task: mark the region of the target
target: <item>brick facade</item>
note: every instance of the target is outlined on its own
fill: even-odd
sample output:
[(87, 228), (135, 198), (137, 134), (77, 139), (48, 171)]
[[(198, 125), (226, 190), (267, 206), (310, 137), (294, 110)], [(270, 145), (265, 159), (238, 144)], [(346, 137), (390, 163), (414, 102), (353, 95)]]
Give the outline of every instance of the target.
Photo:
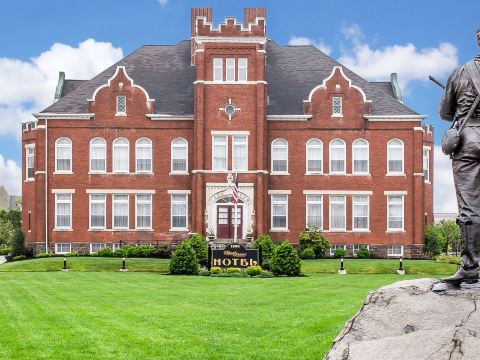
[[(269, 114), (270, 90), (265, 68), (269, 55), (265, 33), (265, 9), (246, 9), (243, 25), (231, 18), (218, 28), (211, 26), (211, 9), (192, 9), (192, 36), (190, 52), (195, 71), (193, 86), (193, 115), (165, 115), (158, 108), (161, 94), (150, 94), (130, 73), (130, 65), (115, 67), (115, 72), (91, 94), (85, 104), (87, 111), (41, 112), (35, 123), (23, 125), (23, 168), (25, 174), (26, 164), (25, 146), (34, 144), (35, 162), (35, 179), (26, 179), (24, 173), (22, 219), (27, 243), (32, 244), (37, 252), (45, 250), (45, 239), (50, 250), (55, 251), (55, 243), (71, 243), (73, 250), (88, 254), (90, 243), (177, 243), (191, 232), (218, 232), (219, 204), (230, 195), (226, 177), (234, 167), (232, 156), (233, 136), (248, 136), (248, 171), (239, 171), (240, 193), (243, 208), (242, 235), (270, 234), (275, 240), (287, 240), (298, 244), (298, 233), (306, 227), (306, 192), (323, 195), (323, 228), (332, 244), (344, 244), (351, 253), (353, 244), (368, 244), (375, 256), (386, 257), (389, 244), (403, 245), (403, 254), (407, 257), (421, 257), (424, 225), (433, 222), (433, 131), (431, 127), (421, 125), (422, 116), (391, 113), (371, 116), (376, 103), (362, 87), (353, 83), (340, 66), (330, 67), (328, 76), (311, 89), (300, 106), (304, 110), (296, 114)], [(214, 80), (214, 58), (235, 58), (235, 78), (240, 58), (248, 60), (248, 81), (219, 82)], [(271, 195), (283, 192), (288, 195), (288, 230), (271, 230)], [(367, 231), (352, 231), (352, 197), (358, 194), (369, 194), (369, 225)], [(403, 230), (394, 232), (387, 231), (387, 196), (394, 193), (404, 195)], [(174, 192), (188, 195), (187, 230), (172, 231), (171, 200)], [(121, 193), (129, 194), (129, 230), (113, 229), (112, 196)], [(146, 192), (152, 196), (151, 230), (136, 230), (135, 195)], [(178, 174), (171, 173), (171, 141), (183, 137), (188, 143), (188, 173)], [(271, 143), (280, 138), (288, 141), (288, 174), (276, 175), (271, 172)], [(55, 229), (55, 195), (63, 192), (71, 193), (71, 229)], [(89, 172), (90, 140), (99, 137), (106, 141), (106, 173), (96, 174)], [(306, 142), (314, 138), (323, 142), (322, 174), (306, 175)], [(55, 172), (55, 140), (65, 137), (72, 141), (71, 174)], [(342, 139), (346, 144), (346, 174), (332, 175), (329, 170), (330, 153), (329, 144), (332, 139)], [(392, 139), (400, 139), (404, 145), (403, 174), (387, 175), (387, 143)], [(105, 228), (100, 230), (91, 230), (89, 196), (93, 193), (104, 193), (106, 200)], [(367, 175), (353, 174), (352, 145), (357, 138), (367, 140), (369, 149), (369, 167)], [(330, 195), (346, 195), (344, 231), (331, 231), (329, 222)], [(113, 140), (123, 138), (129, 141), (129, 174), (113, 173)], [(152, 172), (136, 173), (135, 143), (142, 137), (152, 141)], [(215, 135), (228, 137), (228, 171), (213, 171), (212, 140)], [(430, 147), (430, 182), (425, 182), (423, 175), (423, 149)], [(116, 96), (126, 96), (126, 116), (116, 114)], [(332, 97), (342, 98), (342, 117), (332, 116)], [(237, 109), (230, 120), (222, 109), (230, 103)], [(59, 104), (74, 96), (75, 92), (59, 100)], [(223, 62), (223, 78), (227, 70)]]

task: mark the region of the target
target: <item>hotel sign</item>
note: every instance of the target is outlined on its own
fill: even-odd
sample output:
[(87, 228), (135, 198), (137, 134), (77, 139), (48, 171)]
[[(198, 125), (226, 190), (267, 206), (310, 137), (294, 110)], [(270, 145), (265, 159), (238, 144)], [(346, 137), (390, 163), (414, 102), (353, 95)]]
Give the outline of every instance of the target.
[(259, 249), (246, 249), (243, 245), (236, 243), (230, 243), (225, 249), (221, 250), (211, 250), (211, 267), (232, 268), (239, 268), (244, 269), (250, 266), (260, 265), (259, 260)]

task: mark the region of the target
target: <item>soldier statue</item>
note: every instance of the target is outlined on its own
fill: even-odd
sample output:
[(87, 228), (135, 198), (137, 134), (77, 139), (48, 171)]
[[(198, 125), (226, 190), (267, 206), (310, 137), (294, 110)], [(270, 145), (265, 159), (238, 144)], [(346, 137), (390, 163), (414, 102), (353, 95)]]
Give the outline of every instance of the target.
[[(464, 123), (464, 128), (460, 127), (459, 142), (458, 147), (451, 155), (454, 180), (458, 205), (458, 213), (457, 222), (460, 227), (462, 247), (461, 258), (462, 262), (458, 271), (450, 277), (443, 279), (444, 283), (458, 286), (462, 283), (478, 283), (479, 275), (478, 270), (480, 259), (480, 106), (477, 106), (480, 86), (480, 55), (476, 57), (454, 71), (451, 75), (445, 88), (445, 93), (440, 105), (440, 117), (445, 120), (460, 124)], [(480, 47), (480, 28), (476, 33), (477, 42)]]

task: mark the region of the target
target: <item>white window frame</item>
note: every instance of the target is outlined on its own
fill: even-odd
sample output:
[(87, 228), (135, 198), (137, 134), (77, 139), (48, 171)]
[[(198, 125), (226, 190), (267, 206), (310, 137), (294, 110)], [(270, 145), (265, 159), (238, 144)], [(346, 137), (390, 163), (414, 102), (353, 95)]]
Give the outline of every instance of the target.
[[(289, 149), (288, 142), (286, 139), (282, 138), (277, 138), (271, 141), (271, 174), (274, 175), (289, 175)], [(274, 168), (274, 150), (279, 148), (286, 148), (286, 170), (280, 171), (275, 171)]]
[[(402, 245), (396, 244), (392, 244), (387, 246), (387, 256), (390, 257), (403, 257), (404, 253), (404, 246)], [(393, 251), (394, 247), (398, 247), (399, 245), (400, 249), (400, 253), (396, 253)]]
[[(342, 97), (337, 96), (333, 96), (335, 97), (332, 97), (332, 117), (343, 117), (343, 101)], [(340, 111), (335, 111), (335, 107), (339, 107), (340, 109)], [(336, 101), (339, 101), (339, 104), (335, 104)]]
[[(72, 249), (71, 243), (55, 243), (55, 254), (62, 255), (66, 254), (71, 253), (71, 247)], [(69, 251), (63, 251), (63, 249), (62, 249), (65, 245), (69, 245), (68, 246)]]
[[(248, 136), (246, 135), (235, 135), (233, 136), (232, 137), (232, 168), (233, 170), (244, 171), (248, 171), (248, 141)], [(240, 167), (236, 168), (235, 159), (236, 159), (235, 148), (236, 145), (245, 145), (246, 151), (245, 167)], [(244, 144), (243, 142), (238, 143), (239, 138), (240, 139), (245, 139), (244, 142), (245, 140)]]
[[(398, 138), (394, 138), (394, 139), (389, 140), (387, 144), (387, 175), (394, 176), (400, 176), (404, 175), (405, 169), (405, 159), (404, 142)], [(390, 149), (399, 149), (397, 148), (401, 148), (402, 156), (402, 170), (400, 171), (390, 171)], [(394, 145), (390, 144), (396, 141), (400, 142), (399, 146), (395, 144)]]
[[(213, 76), (212, 74), (213, 81), (223, 81), (223, 58), (213, 58)], [(217, 69), (220, 73), (220, 78), (216, 77), (216, 73)]]
[(121, 245), (124, 243), (112, 243), (112, 251), (115, 251), (121, 248)]
[(428, 147), (423, 147), (423, 168), (424, 182), (426, 183), (430, 183), (430, 153), (431, 149)]
[[(387, 195), (387, 232), (404, 232), (405, 230), (405, 195)], [(391, 228), (389, 227), (390, 217), (390, 202), (392, 197), (401, 197), (402, 201), (401, 200), (402, 212), (402, 228)]]
[[(312, 138), (307, 141), (306, 146), (306, 175), (319, 175), (323, 174), (323, 143), (320, 139), (316, 138)], [(320, 163), (321, 161), (320, 171), (314, 171), (309, 169), (309, 149), (319, 149), (320, 151)], [(311, 144), (316, 141), (317, 141), (321, 144)]]
[(346, 252), (346, 245), (340, 244), (332, 244), (330, 248), (330, 256), (333, 256), (335, 252), (336, 249), (339, 248), (343, 248)]
[[(228, 169), (229, 150), (228, 147), (228, 136), (226, 135), (212, 135), (212, 170), (215, 171), (227, 171)], [(225, 168), (216, 168), (215, 165), (215, 148), (219, 146), (225, 146), (226, 150), (225, 161)], [(221, 138), (225, 138), (225, 142), (222, 142), (216, 143), (216, 139), (220, 139)]]
[[(72, 230), (72, 221), (73, 223), (72, 214), (72, 206), (73, 208), (72, 202), (73, 204), (72, 197), (72, 193), (55, 193), (55, 229), (58, 230)], [(69, 220), (70, 225), (68, 226), (59, 226), (57, 221), (58, 209), (57, 207), (59, 203), (69, 204)], [(62, 195), (67, 195), (69, 196), (69, 200), (59, 200), (58, 197)]]
[[(143, 173), (152, 174), (153, 172), (153, 147), (151, 139), (150, 139), (146, 137), (138, 138), (135, 144), (135, 165), (136, 173)], [(150, 150), (150, 158), (148, 159), (142, 159), (145, 160), (149, 160), (150, 162), (150, 170), (139, 170), (138, 167), (139, 167), (138, 160), (140, 160), (138, 156), (139, 154), (139, 148), (146, 148)], [(147, 144), (140, 144), (140, 141), (146, 141), (149, 143)]]
[[(189, 195), (184, 193), (179, 193), (171, 192), (170, 195), (170, 231), (188, 231), (189, 229)], [(174, 204), (182, 204), (186, 205), (185, 222), (186, 227), (174, 227), (173, 224), (173, 208)], [(184, 200), (180, 201), (178, 200), (174, 200), (174, 196), (184, 196)]]
[[(153, 208), (152, 195), (150, 194), (136, 194), (135, 197), (135, 228), (138, 230), (151, 230), (153, 227)], [(140, 205), (149, 205), (150, 207), (149, 217), (150, 219), (150, 226), (146, 227), (140, 227), (138, 224), (138, 206)], [(139, 196), (144, 197), (149, 197), (149, 199), (147, 200), (139, 200)]]
[[(289, 212), (288, 205), (289, 195), (287, 194), (271, 194), (271, 207), (270, 211), (271, 215), (271, 231), (288, 231), (289, 221)], [(285, 227), (274, 227), (273, 214), (273, 209), (274, 205), (284, 205), (286, 209), (286, 213), (285, 215), (286, 219), (285, 223)], [(277, 198), (281, 197), (279, 196), (284, 197), (285, 200), (280, 200)]]
[[(226, 58), (226, 66), (225, 77), (225, 81), (229, 82), (233, 82), (237, 80), (235, 78), (236, 70), (235, 72), (236, 59), (234, 58)], [(229, 77), (229, 72), (230, 70), (230, 75), (233, 75), (233, 78)]]
[[(316, 226), (321, 230), (323, 230), (324, 225), (323, 216), (323, 195), (309, 194), (307, 194), (306, 197), (306, 222), (305, 220), (306, 227), (311, 226)], [(309, 208), (312, 205), (320, 205), (320, 216), (321, 226), (320, 226), (309, 224), (308, 218)], [(320, 201), (315, 201), (310, 199), (313, 197), (320, 197)]]
[[(106, 172), (107, 162), (107, 145), (105, 139), (101, 138), (102, 137), (97, 137), (92, 139), (91, 139), (90, 143), (89, 152), (89, 172), (94, 173), (104, 173)], [(92, 169), (92, 160), (100, 160), (98, 159), (93, 159), (92, 156), (92, 149), (95, 148), (103, 148), (105, 156), (103, 160), (104, 161), (104, 165), (103, 169), (100, 170)], [(97, 140), (102, 141), (102, 144), (94, 144), (95, 140), (96, 142)]]
[[(62, 173), (67, 174), (71, 174), (72, 172), (73, 167), (72, 148), (72, 140), (66, 137), (61, 137), (55, 140), (55, 173), (62, 174)], [(69, 157), (65, 158), (62, 158), (62, 160), (69, 160), (69, 169), (65, 169), (59, 170), (58, 167), (58, 160), (60, 160), (58, 156), (58, 152), (59, 148), (65, 148), (69, 149)], [(67, 140), (68, 144), (60, 144), (58, 143), (63, 140)]]
[[(106, 194), (89, 194), (89, 229), (106, 229), (106, 205), (107, 207), (106, 200)], [(104, 225), (102, 226), (92, 226), (92, 205), (94, 204), (103, 204), (104, 208), (104, 214), (103, 212), (104, 221)], [(99, 200), (95, 199), (94, 201), (93, 197), (97, 197), (99, 196), (103, 196), (103, 200)]]
[[(337, 138), (336, 139), (332, 139), (329, 144), (329, 174), (332, 175), (345, 175), (346, 173), (346, 143), (343, 139)], [(331, 154), (332, 154), (332, 150), (333, 148), (338, 149), (343, 149), (343, 156), (344, 170), (342, 171), (332, 171), (332, 162), (333, 160)], [(334, 144), (335, 141), (339, 141), (343, 144), (341, 145)]]
[[(129, 194), (112, 194), (112, 229), (117, 230), (128, 230), (130, 227), (130, 198)], [(115, 219), (114, 221), (115, 215), (115, 204), (117, 203), (127, 203), (127, 226), (125, 227), (121, 227), (115, 226)], [(127, 200), (115, 200), (116, 195), (117, 196), (127, 196)]]
[[(130, 172), (130, 150), (129, 143), (128, 139), (121, 137), (115, 139), (112, 144), (112, 171), (113, 173), (126, 174)], [(127, 169), (125, 170), (117, 170), (115, 165), (117, 160), (115, 154), (115, 147), (126, 147), (127, 151), (127, 156), (128, 160), (127, 165)], [(119, 140), (120, 141), (125, 139), (126, 143), (127, 144), (118, 144)]]
[(365, 247), (368, 251), (370, 251), (369, 246), (368, 244), (354, 244), (352, 247), (352, 252), (353, 256), (357, 256), (358, 252), (359, 251), (361, 247)]
[(239, 58), (237, 59), (238, 65), (238, 72), (237, 77), (239, 82), (244, 82), (248, 81), (248, 58)]
[[(370, 196), (368, 195), (352, 195), (352, 231), (359, 232), (366, 232), (370, 231)], [(357, 228), (355, 225), (355, 207), (356, 205), (367, 206), (367, 227), (365, 228)], [(366, 197), (366, 202), (357, 201), (359, 197)]]
[[(346, 195), (329, 195), (329, 230), (332, 231), (346, 231), (346, 225), (347, 221), (346, 212), (347, 205), (346, 200)], [(333, 215), (332, 209), (332, 205), (340, 205), (343, 204), (344, 208), (343, 214), (344, 220), (344, 227), (342, 228), (333, 228), (332, 225), (332, 213)], [(332, 201), (332, 197), (333, 199), (335, 197), (343, 197), (343, 202), (336, 201)]]
[[(126, 116), (127, 114), (127, 96), (125, 95), (120, 95), (116, 96), (116, 112), (115, 116)], [(123, 111), (119, 110), (120, 106), (121, 106), (119, 103), (120, 98), (123, 98), (124, 100), (124, 109)]]
[[(107, 246), (107, 244), (105, 243), (90, 243), (90, 254), (93, 254), (101, 250), (106, 248)], [(94, 252), (93, 250), (93, 246), (96, 245), (97, 245), (101, 248), (100, 249)]]
[[(34, 180), (35, 166), (35, 145), (33, 144), (29, 144), (25, 146), (25, 154), (26, 158), (25, 163), (25, 180), (29, 181), (33, 181)], [(30, 178), (29, 173), (29, 169), (31, 168), (32, 170), (32, 175)], [(29, 167), (29, 159), (33, 159), (30, 161), (32, 162), (31, 167)]]
[[(177, 137), (171, 141), (171, 157), (170, 155), (171, 163), (171, 173), (174, 174), (188, 174), (188, 154), (188, 141), (185, 139), (181, 137)], [(185, 159), (181, 159), (179, 158), (175, 160), (184, 160), (185, 162), (185, 170), (175, 170), (174, 167), (174, 158), (173, 156), (175, 147), (176, 148), (183, 149), (183, 147), (186, 151), (185, 150), (186, 155)], [(177, 144), (175, 143), (178, 142)]]
[[(352, 174), (359, 175), (369, 175), (370, 171), (369, 164), (370, 166), (369, 157), (369, 143), (367, 140), (360, 138), (362, 139), (356, 139), (352, 144)], [(366, 149), (367, 151), (367, 170), (365, 171), (356, 171), (355, 168), (355, 154), (357, 149)], [(364, 144), (359, 144), (360, 142), (364, 142)]]

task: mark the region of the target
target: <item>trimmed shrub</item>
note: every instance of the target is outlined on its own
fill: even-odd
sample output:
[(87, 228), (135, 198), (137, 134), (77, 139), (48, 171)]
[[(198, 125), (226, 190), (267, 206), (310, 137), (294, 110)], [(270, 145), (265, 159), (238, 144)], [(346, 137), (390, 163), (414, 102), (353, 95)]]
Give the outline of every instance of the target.
[(263, 270), (260, 276), (260, 277), (265, 278), (273, 278), (274, 276), (274, 274), (268, 271)]
[(4, 248), (0, 248), (0, 255), (7, 255), (11, 252), (11, 248), (7, 247), (2, 247)]
[(176, 249), (171, 258), (169, 269), (171, 274), (177, 274), (194, 275), (198, 273), (199, 269), (198, 261), (196, 255), (195, 251), (192, 246), (189, 240), (182, 242)]
[(275, 249), (270, 265), (271, 271), (277, 276), (281, 275), (292, 276), (297, 276), (301, 275), (301, 260), (298, 253), (288, 241), (285, 241)]
[(254, 248), (257, 249), (259, 248), (259, 245), (261, 245), (262, 257), (262, 265), (269, 264), (269, 260), (271, 260), (273, 253), (274, 250), (277, 246), (277, 244), (271, 239), (269, 235), (260, 235), (255, 241), (253, 245)]
[(52, 256), (48, 253), (39, 253), (34, 257), (39, 258), (47, 258)]
[(196, 256), (201, 266), (207, 266), (208, 258), (208, 247), (207, 243), (205, 239), (202, 235), (195, 233), (196, 234), (192, 234), (191, 238), (189, 240), (196, 254)]
[(14, 256), (13, 259), (13, 261), (19, 261), (26, 260), (26, 256), (24, 255), (17, 255), (19, 256)]
[(334, 253), (333, 257), (336, 258), (340, 258), (345, 257), (347, 253), (345, 249), (343, 248), (337, 248)]
[(106, 247), (91, 255), (94, 255), (92, 256), (105, 257), (113, 257), (114, 255), (114, 253), (112, 249), (108, 247)]
[(174, 251), (175, 249), (175, 247), (171, 245), (158, 245), (154, 250), (152, 254), (153, 257), (165, 259), (169, 259)]
[(134, 247), (130, 245), (125, 245), (120, 248), (114, 251), (113, 256), (116, 257), (129, 257), (129, 255)]
[(364, 259), (370, 258), (371, 256), (370, 252), (369, 251), (366, 246), (361, 246), (357, 253), (357, 258)]
[(456, 256), (440, 255), (435, 258), (435, 261), (439, 263), (446, 263), (451, 264), (460, 265), (462, 261), (461, 258), (462, 257)]
[(322, 230), (315, 226), (311, 226), (304, 229), (299, 235), (300, 247), (302, 251), (307, 248), (311, 248), (315, 251), (316, 258), (323, 258), (326, 252), (331, 246), (330, 242), (327, 239), (323, 233)]
[(21, 229), (17, 228), (13, 233), (13, 237), (11, 251), (12, 256), (25, 255), (26, 253), (25, 245), (24, 240), (24, 235)]
[(79, 253), (77, 252), (72, 252), (64, 254), (64, 256), (69, 257), (78, 257), (79, 255)]
[(212, 274), (220, 274), (222, 271), (223, 270), (219, 267), (211, 267), (210, 272)]
[(142, 258), (149, 257), (153, 254), (154, 248), (153, 246), (147, 245), (140, 245), (135, 247), (131, 246), (128, 249), (128, 257)]
[(258, 276), (262, 274), (262, 268), (259, 266), (249, 266), (251, 267), (247, 267), (246, 272), (247, 275), (252, 276)]
[(240, 270), (242, 269), (236, 268), (228, 268), (227, 271), (228, 274), (239, 273), (243, 272)]
[(316, 258), (316, 255), (314, 251), (311, 247), (306, 247), (300, 254), (300, 258), (303, 259), (312, 259)]
[(198, 275), (201, 276), (209, 276), (211, 275), (210, 271), (206, 270), (202, 270), (198, 272)]

